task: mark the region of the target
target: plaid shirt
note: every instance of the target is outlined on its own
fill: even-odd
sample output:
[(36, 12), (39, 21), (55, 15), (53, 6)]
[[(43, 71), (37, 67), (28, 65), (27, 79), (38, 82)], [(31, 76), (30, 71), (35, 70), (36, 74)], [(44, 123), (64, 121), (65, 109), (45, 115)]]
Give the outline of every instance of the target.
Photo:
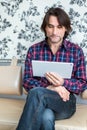
[(46, 87), (50, 84), (45, 77), (33, 77), (32, 66), (32, 60), (50, 61), (61, 62), (70, 62), (74, 63), (73, 71), (72, 74), (71, 79), (64, 79), (64, 87), (71, 92), (74, 93), (78, 94), (85, 89), (86, 83), (86, 69), (85, 65), (84, 56), (82, 49), (77, 45), (70, 42), (66, 40), (64, 40), (62, 45), (55, 55), (52, 52), (49, 46), (46, 41), (47, 40), (45, 40), (41, 42), (33, 45), (29, 48), (26, 58), (25, 63), (25, 67), (23, 81), (23, 85), (26, 90), (27, 91), (28, 91), (32, 88), (37, 87)]

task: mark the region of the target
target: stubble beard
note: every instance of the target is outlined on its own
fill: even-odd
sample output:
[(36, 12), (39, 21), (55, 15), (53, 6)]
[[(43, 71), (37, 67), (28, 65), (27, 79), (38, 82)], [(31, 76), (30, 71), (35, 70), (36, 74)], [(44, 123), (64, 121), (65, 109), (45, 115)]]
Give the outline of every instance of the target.
[(51, 36), (48, 38), (51, 43), (56, 44), (61, 42), (62, 40), (63, 39), (59, 36), (56, 37), (59, 39), (56, 40), (52, 38), (53, 36), (54, 35)]

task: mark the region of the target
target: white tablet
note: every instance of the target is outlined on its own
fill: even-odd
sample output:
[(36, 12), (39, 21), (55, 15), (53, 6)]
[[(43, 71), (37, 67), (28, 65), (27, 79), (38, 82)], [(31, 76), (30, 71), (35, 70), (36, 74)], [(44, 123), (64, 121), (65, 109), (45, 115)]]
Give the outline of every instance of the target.
[(32, 66), (33, 72), (33, 76), (44, 77), (45, 73), (48, 72), (55, 72), (59, 74), (62, 78), (70, 79), (72, 74), (73, 64), (74, 63), (62, 62), (56, 62), (44, 61), (32, 60)]

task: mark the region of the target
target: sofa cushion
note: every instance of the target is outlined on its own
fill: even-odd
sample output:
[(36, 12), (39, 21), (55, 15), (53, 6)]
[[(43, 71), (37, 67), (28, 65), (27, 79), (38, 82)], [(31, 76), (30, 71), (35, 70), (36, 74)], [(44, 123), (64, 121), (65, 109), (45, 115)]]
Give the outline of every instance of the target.
[(17, 64), (17, 59), (14, 57), (12, 60), (11, 65), (7, 66), (8, 65), (2, 66), (0, 66), (0, 94), (13, 95), (21, 95), (22, 93), (22, 86), (21, 88), (22, 84), (22, 67), (18, 65)]

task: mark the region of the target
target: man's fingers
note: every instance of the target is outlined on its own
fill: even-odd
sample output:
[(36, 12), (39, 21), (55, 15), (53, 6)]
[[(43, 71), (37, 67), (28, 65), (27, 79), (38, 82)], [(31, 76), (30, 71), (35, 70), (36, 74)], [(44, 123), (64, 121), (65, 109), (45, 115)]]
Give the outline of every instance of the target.
[(52, 80), (48, 74), (46, 72), (45, 76), (50, 83), (52, 83)]
[(60, 85), (60, 83), (58, 79), (56, 78), (54, 77), (56, 76), (49, 74), (51, 73), (46, 73), (46, 77), (49, 81), (50, 82), (54, 85), (56, 86)]
[(56, 91), (58, 92), (60, 96), (63, 100), (64, 101), (68, 101), (69, 99), (70, 92), (64, 87), (62, 86), (58, 86), (60, 87), (56, 87)]
[(53, 72), (49, 72), (49, 74), (57, 80), (61, 80), (62, 77), (59, 75)]
[(52, 72), (49, 72), (49, 75), (53, 78), (55, 83), (57, 83), (57, 85), (63, 85), (64, 81), (64, 80), (61, 76), (56, 73)]

